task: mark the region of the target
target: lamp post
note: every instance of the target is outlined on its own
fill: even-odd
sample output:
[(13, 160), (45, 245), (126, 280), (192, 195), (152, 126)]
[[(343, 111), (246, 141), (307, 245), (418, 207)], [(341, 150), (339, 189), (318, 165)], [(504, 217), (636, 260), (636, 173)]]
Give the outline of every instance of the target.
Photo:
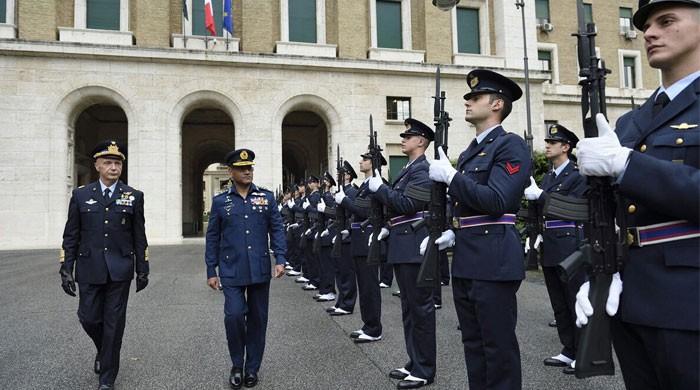
[(523, 36), (524, 54), (524, 63), (525, 85), (526, 109), (526, 116), (527, 126), (525, 134), (525, 138), (532, 156), (533, 152), (533, 139), (531, 123), (531, 112), (530, 93), (529, 72), (529, 68), (527, 50), (526, 23), (525, 25), (525, 4), (524, 0), (516, 0), (515, 6), (521, 10)]
[(461, 1), (459, 0), (432, 0), (432, 4), (440, 10), (443, 11), (449, 11), (454, 7)]

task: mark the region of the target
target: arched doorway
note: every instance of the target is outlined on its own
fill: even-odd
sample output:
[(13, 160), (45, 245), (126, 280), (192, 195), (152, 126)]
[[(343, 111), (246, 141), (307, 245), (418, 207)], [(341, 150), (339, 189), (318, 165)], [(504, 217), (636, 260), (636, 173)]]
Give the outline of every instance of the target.
[(282, 123), (282, 155), (283, 183), (285, 187), (302, 178), (306, 177), (311, 174), (318, 175), (328, 169), (328, 130), (323, 118), (313, 112), (307, 111), (292, 111), (285, 116)]
[(115, 140), (127, 148), (127, 159), (124, 164), (121, 180), (128, 184), (128, 165), (129, 161), (128, 150), (128, 122), (127, 117), (123, 109), (117, 105), (109, 104), (94, 104), (83, 110), (77, 117), (74, 127), (73, 181), (74, 186), (82, 186), (98, 180), (99, 176), (95, 169), (92, 151), (97, 143), (109, 139)]
[[(185, 115), (182, 125), (182, 233), (184, 237), (201, 236), (204, 232), (204, 217), (209, 211), (205, 206), (205, 200), (212, 192), (206, 183), (214, 183), (218, 185), (220, 177), (226, 173), (225, 168), (217, 168), (216, 164), (224, 162), (225, 155), (234, 149), (234, 125), (230, 116), (224, 111), (214, 108), (198, 108)], [(204, 176), (213, 176), (217, 179), (209, 180)], [(213, 193), (217, 193), (220, 189), (214, 189)]]

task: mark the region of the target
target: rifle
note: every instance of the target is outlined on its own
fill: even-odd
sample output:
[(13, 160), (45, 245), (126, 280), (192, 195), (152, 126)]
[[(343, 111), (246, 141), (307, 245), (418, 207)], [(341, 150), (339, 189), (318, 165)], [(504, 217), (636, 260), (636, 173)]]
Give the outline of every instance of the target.
[[(321, 213), (316, 210), (312, 210), (316, 214), (316, 218), (314, 226), (318, 236), (312, 237), (313, 241), (312, 248), (312, 253), (316, 254), (320, 254), (322, 237), (319, 235), (325, 230), (326, 218), (325, 213)], [(323, 200), (323, 196), (326, 190), (325, 185), (324, 178), (323, 180), (324, 175), (320, 173), (320, 185), (319, 187), (320, 201)]]
[[(385, 218), (384, 213), (384, 207), (382, 203), (373, 196), (371, 200), (368, 218), (362, 225), (372, 224), (373, 232), (370, 245), (368, 251), (367, 260), (367, 264), (379, 264), (385, 262), (386, 258), (381, 254), (381, 243), (377, 240), (377, 236), (384, 225)], [(372, 116), (370, 113), (369, 122), (370, 127), (369, 132), (369, 153), (371, 157), (371, 163), (372, 175), (375, 176), (378, 172), (381, 177), (382, 158), (381, 153), (382, 150), (377, 141), (377, 133), (373, 128), (373, 121)]]
[[(539, 254), (535, 246), (536, 239), (542, 232), (543, 216), (540, 212), (536, 201), (527, 200), (527, 207), (522, 207), (517, 213), (517, 218), (521, 220), (525, 225), (525, 232), (529, 240), (528, 250), (526, 260), (526, 268), (529, 270), (536, 270), (538, 267)], [(533, 162), (533, 172), (535, 168), (535, 156), (532, 144), (529, 144), (531, 154), (531, 158)]]
[[(425, 288), (440, 287), (440, 252), (435, 242), (449, 226), (446, 219), (447, 211), (447, 184), (433, 181), (431, 185), (431, 199), (429, 207), (429, 217), (413, 224), (414, 229), (419, 228), (420, 224), (427, 220), (429, 235), (428, 243), (417, 278), (417, 287)], [(440, 146), (447, 154), (448, 140), (448, 130), (451, 119), (444, 109), (445, 98), (445, 92), (440, 90), (440, 66), (438, 65), (435, 75), (435, 79), (434, 112), (435, 137), (434, 154), (435, 159), (440, 159), (439, 150)]]
[[(303, 218), (302, 223), (299, 228), (301, 232), (299, 244), (299, 249), (305, 249), (307, 245), (308, 241), (305, 232), (310, 228), (311, 224), (308, 210), (303, 210)], [(309, 194), (309, 189), (307, 184), (305, 194)], [(308, 195), (305, 195), (304, 198), (308, 200)], [(305, 200), (301, 199), (302, 203)]]
[[(346, 226), (346, 217), (345, 210), (339, 203), (336, 206), (335, 218), (336, 234), (332, 249), (331, 257), (341, 258), (342, 236), (342, 230), (344, 230)], [(345, 171), (342, 159), (340, 155), (339, 145), (337, 145), (337, 156), (336, 160), (337, 180), (337, 184), (341, 189), (344, 185), (345, 177)]]
[[(583, 222), (585, 238), (580, 248), (560, 264), (560, 271), (569, 277), (580, 268), (586, 267), (590, 274), (590, 287), (589, 298), (594, 309), (594, 313), (589, 322), (582, 330), (576, 360), (575, 374), (577, 378), (583, 378), (602, 375), (614, 375), (614, 363), (612, 359), (610, 327), (611, 318), (607, 315), (605, 307), (613, 274), (621, 269), (627, 254), (625, 235), (616, 232), (616, 212), (618, 223), (623, 224), (622, 209), (615, 207), (621, 199), (611, 177), (589, 177), (586, 199), (573, 199), (555, 194), (551, 195), (545, 205), (545, 214), (549, 217)], [(573, 35), (577, 37), (580, 72), (582, 91), (582, 116), (585, 137), (596, 137), (598, 133), (595, 118), (598, 113), (606, 114), (605, 89), (605, 78), (609, 71), (595, 54), (595, 27), (594, 23), (584, 24), (583, 4), (582, 0), (577, 0), (577, 8), (579, 32)], [(626, 226), (618, 226), (621, 233), (626, 232)]]

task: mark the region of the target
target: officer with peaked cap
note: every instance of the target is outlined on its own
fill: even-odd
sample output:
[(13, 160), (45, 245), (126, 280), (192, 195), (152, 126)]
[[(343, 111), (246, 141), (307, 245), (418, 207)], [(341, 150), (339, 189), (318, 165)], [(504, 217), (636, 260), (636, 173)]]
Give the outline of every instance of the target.
[(448, 184), (448, 191), (454, 207), (453, 230), (447, 230), (441, 235), (439, 248), (443, 249), (456, 242), (453, 256), (452, 275), (453, 297), (460, 325), (470, 388), (485, 389), (518, 389), (522, 387), (520, 352), (516, 335), (517, 309), (516, 293), (525, 274), (523, 253), (519, 233), (515, 225), (515, 215), (520, 207), (520, 200), (527, 185), (531, 167), (530, 153), (524, 140), (516, 134), (506, 132), (501, 124), (512, 111), (512, 103), (523, 95), (516, 83), (504, 76), (488, 70), (478, 69), (468, 73), (467, 82), (472, 91), (464, 95), (466, 112), (465, 119), (476, 127), (476, 139), (460, 154), (455, 170), (441, 149), (441, 158), (430, 163), (430, 179)]
[(389, 377), (400, 380), (396, 386), (400, 389), (420, 388), (434, 381), (436, 372), (436, 355), (435, 312), (433, 288), (421, 288), (416, 285), (418, 274), (423, 257), (419, 254), (419, 244), (428, 234), (426, 226), (414, 230), (411, 223), (424, 218), (429, 201), (431, 184), (428, 175), (428, 163), (425, 156), (425, 151), (434, 137), (434, 132), (425, 124), (410, 117), (404, 123), (406, 128), (401, 134), (401, 150), (409, 159), (408, 164), (399, 173), (391, 185), (384, 184), (379, 174), (368, 179), (368, 190), (386, 206), (389, 220), (385, 227), (374, 231), (377, 240), (387, 240), (387, 261), (394, 266), (394, 270), (401, 293), (402, 318), (406, 351), (409, 359), (405, 365), (390, 372)]
[(335, 204), (331, 190), (336, 184), (335, 179), (327, 170), (323, 175), (323, 190), (317, 208), (317, 235), (315, 239), (318, 240), (318, 253), (320, 269), (320, 278), (319, 293), (313, 298), (319, 302), (328, 302), (336, 300), (335, 280), (337, 271), (335, 260), (331, 258), (331, 251), (332, 239), (335, 235), (335, 228), (331, 222), (334, 217)]
[(283, 225), (273, 192), (257, 186), (253, 183), (253, 170), (255, 155), (250, 149), (238, 149), (229, 153), (225, 159), (233, 184), (229, 190), (213, 197), (206, 238), (205, 260), (207, 275), (207, 284), (214, 290), (221, 284), (225, 298), (224, 308), (226, 333), (232, 366), (229, 382), (233, 389), (256, 386), (265, 345), (271, 273), (270, 248), (275, 258), (274, 277), (278, 278), (284, 275), (286, 245)]
[[(661, 70), (661, 85), (642, 106), (620, 117), (614, 131), (603, 116), (596, 118), (599, 137), (582, 139), (578, 146), (579, 167), (582, 175), (614, 178), (618, 192), (626, 199), (618, 204), (618, 216), (628, 228), (629, 257), (620, 273), (613, 275), (605, 310), (612, 318), (612, 338), (626, 387), (630, 389), (700, 389), (700, 271), (700, 154), (698, 150), (700, 117), (700, 0), (641, 0), (633, 19), (634, 25), (643, 31), (647, 58), (651, 67)], [(594, 310), (588, 298), (589, 283), (584, 283), (577, 295), (577, 323), (586, 325)]]
[(126, 309), (131, 281), (136, 273), (136, 292), (142, 291), (148, 283), (149, 269), (145, 228), (143, 193), (125, 184), (119, 180), (126, 157), (126, 148), (117, 141), (109, 140), (98, 144), (93, 151), (94, 165), (100, 180), (73, 190), (63, 237), (60, 273), (64, 290), (68, 295), (75, 296), (75, 282), (79, 285), (78, 317), (82, 326), (97, 348), (93, 371), (99, 375), (99, 389), (112, 389), (119, 369), (121, 347), (126, 318)]
[[(561, 279), (556, 266), (578, 249), (583, 234), (582, 227), (575, 222), (548, 218), (545, 215), (542, 236), (543, 255), (541, 261), (545, 282), (557, 325), (557, 329), (560, 341), (563, 347), (560, 353), (544, 360), (544, 366), (564, 367), (564, 373), (574, 374), (572, 365), (575, 361), (579, 334), (575, 325), (575, 296), (585, 277), (583, 271), (573, 275), (566, 281)], [(572, 151), (576, 146), (579, 140), (575, 134), (562, 125), (556, 124), (550, 127), (546, 138), (545, 155), (552, 165), (552, 170), (545, 175), (540, 189), (536, 184), (534, 178), (530, 177), (531, 185), (525, 189), (524, 196), (527, 200), (536, 201), (540, 215), (544, 215), (544, 206), (551, 193), (582, 199), (587, 188), (585, 177), (581, 176), (572, 155)], [(529, 243), (524, 248), (529, 250)]]

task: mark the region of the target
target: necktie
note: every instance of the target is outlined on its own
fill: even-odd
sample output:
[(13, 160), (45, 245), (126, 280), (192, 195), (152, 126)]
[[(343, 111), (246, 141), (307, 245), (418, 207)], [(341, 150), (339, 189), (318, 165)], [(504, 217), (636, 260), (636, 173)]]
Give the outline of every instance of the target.
[(664, 91), (657, 96), (652, 109), (652, 113), (654, 117), (660, 112), (661, 112), (664, 107), (667, 106), (670, 101), (669, 97), (668, 96)]
[(110, 189), (108, 188), (107, 187), (104, 191), (103, 196), (106, 201), (109, 201), (110, 197)]

